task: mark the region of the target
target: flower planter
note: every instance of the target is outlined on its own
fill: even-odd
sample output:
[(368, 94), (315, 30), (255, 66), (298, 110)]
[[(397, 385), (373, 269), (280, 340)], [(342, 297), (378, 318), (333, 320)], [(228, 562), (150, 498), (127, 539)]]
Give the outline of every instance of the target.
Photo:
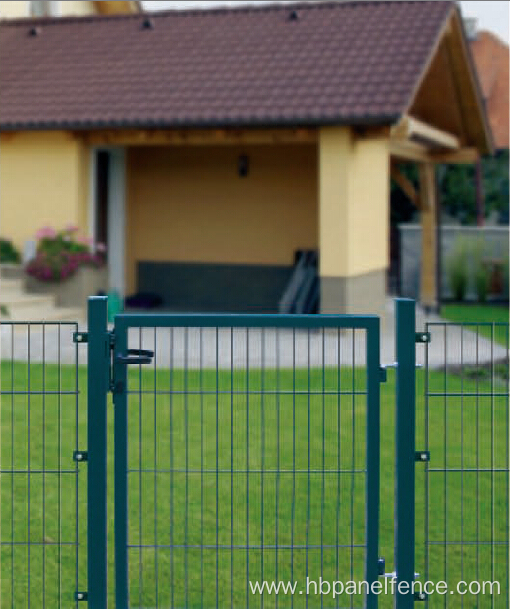
[(86, 307), (87, 297), (95, 295), (99, 292), (106, 292), (108, 288), (108, 274), (107, 267), (96, 268), (87, 266), (82, 266), (74, 274), (61, 282), (45, 282), (27, 274), (25, 280), (25, 285), (27, 292), (42, 294), (50, 294), (55, 296), (57, 306), (64, 307)]

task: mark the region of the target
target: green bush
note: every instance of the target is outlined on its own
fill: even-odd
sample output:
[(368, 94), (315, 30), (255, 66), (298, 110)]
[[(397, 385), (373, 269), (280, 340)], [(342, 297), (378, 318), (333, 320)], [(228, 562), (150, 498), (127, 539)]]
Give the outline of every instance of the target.
[(457, 238), (452, 252), (446, 259), (446, 267), (450, 285), (453, 296), (456, 301), (463, 301), (466, 295), (468, 284), (469, 275), (468, 270), (468, 248), (465, 240), (461, 238)]
[(1, 238), (0, 241), (0, 263), (18, 263), (22, 260), (19, 252), (15, 247), (10, 240), (5, 239)]
[(473, 260), (474, 268), (473, 278), (475, 291), (477, 295), (478, 302), (485, 303), (489, 292), (491, 278), (489, 269), (484, 261), (484, 240), (480, 240), (474, 243), (470, 252)]
[(503, 295), (506, 301), (510, 298), (509, 289), (509, 256), (507, 255), (504, 260), (503, 265)]

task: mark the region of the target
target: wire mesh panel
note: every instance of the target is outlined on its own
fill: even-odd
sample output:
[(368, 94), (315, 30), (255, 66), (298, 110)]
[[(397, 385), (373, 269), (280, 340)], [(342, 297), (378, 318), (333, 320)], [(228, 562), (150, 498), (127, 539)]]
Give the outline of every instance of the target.
[[(325, 594), (334, 582), (377, 580), (379, 350), (378, 323), (375, 318), (366, 323), (323, 321), (318, 317), (302, 319), (300, 328), (271, 326), (264, 318), (189, 318), (166, 316), (125, 316), (116, 319), (115, 355), (131, 350), (154, 351), (152, 365), (116, 366), (116, 466), (117, 586), (126, 581), (126, 591), (117, 589), (117, 607), (364, 607), (365, 595)], [(280, 585), (280, 594), (267, 587)], [(125, 508), (118, 502), (125, 492)], [(374, 529), (367, 535), (368, 521)]]
[[(431, 455), (429, 463), (417, 468), (418, 506), (422, 501), (424, 508), (416, 536), (423, 540), (423, 552), (418, 548), (417, 570), (422, 572), (422, 580), (448, 583), (448, 592), (444, 595), (432, 594), (427, 602), (430, 607), (459, 607), (496, 608), (509, 606), (509, 495), (509, 324), (457, 324), (436, 323), (426, 326), (431, 335), (431, 344), (426, 346), (425, 399), (417, 419), (422, 425), (417, 436)], [(468, 587), (473, 582), (471, 592), (476, 593), (485, 582), (499, 582), (492, 590), (488, 583), (478, 594), (471, 594)]]
[(45, 608), (77, 606), (74, 593), (86, 587), (85, 554), (80, 547), (86, 536), (79, 523), (86, 522), (85, 485), (81, 483), (80, 468), (72, 455), (86, 439), (81, 431), (81, 414), (78, 408), (80, 375), (77, 350), (71, 338), (77, 327), (74, 323), (8, 323), (1, 322), (1, 467), (0, 490), (1, 520), (1, 608), (22, 607)]

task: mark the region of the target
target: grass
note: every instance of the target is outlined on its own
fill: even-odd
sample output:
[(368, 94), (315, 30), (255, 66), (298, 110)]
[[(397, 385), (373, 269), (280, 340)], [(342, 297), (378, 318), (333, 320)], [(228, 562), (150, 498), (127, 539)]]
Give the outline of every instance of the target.
[[(289, 580), (340, 580), (363, 579), (363, 547), (364, 542), (365, 473), (346, 473), (365, 469), (365, 373), (343, 367), (340, 374), (335, 370), (269, 371), (251, 370), (248, 380), (242, 371), (147, 371), (129, 376), (129, 519), (131, 607), (183, 607), (188, 592), (188, 607), (260, 606), (260, 598), (247, 596), (247, 567), (250, 579)], [(2, 545), (2, 607), (27, 607), (30, 593), (31, 607), (72, 607), (74, 590), (86, 590), (86, 465), (72, 462), (73, 450), (86, 447), (86, 368), (65, 367), (30, 365), (30, 395), (2, 395), (2, 470), (63, 470), (80, 473), (7, 474), (1, 477), (2, 542), (36, 542), (40, 545)], [(497, 579), (508, 593), (508, 383), (430, 371), (428, 409), (430, 467), (439, 470), (428, 475), (429, 579), (453, 584), (458, 580)], [(390, 371), (381, 396), (381, 487), (380, 554), (387, 560), (387, 571), (393, 571), (394, 421), (394, 372)], [(417, 465), (416, 561), (422, 580), (425, 573), (425, 466)], [(2, 392), (25, 392), (29, 373), (27, 364), (2, 362)], [(111, 406), (109, 432), (110, 583), (113, 579), (113, 446)], [(425, 448), (425, 403), (419, 399), (417, 417), (417, 448)], [(323, 606), (363, 606), (361, 597), (323, 598)], [(490, 607), (491, 598), (465, 598), (463, 607)], [(443, 607), (444, 597), (435, 596), (428, 606)], [(291, 597), (279, 597), (279, 607), (291, 607)], [(460, 597), (450, 597), (447, 607), (461, 607)], [(417, 395), (424, 395), (424, 375), (419, 376)], [(322, 606), (320, 597), (309, 597), (309, 607)], [(275, 597), (265, 596), (264, 607), (275, 607)], [(380, 607), (392, 607), (392, 599), (380, 597)], [(295, 596), (294, 606), (305, 606), (305, 596)], [(486, 545), (459, 544), (479, 540)], [(78, 543), (78, 567), (75, 546), (61, 543)], [(66, 395), (52, 395), (60, 388)]]
[[(477, 331), (486, 338), (493, 339), (504, 346), (508, 346), (509, 342), (509, 332), (508, 328), (509, 320), (509, 309), (507, 305), (486, 305), (456, 304), (446, 304), (441, 307), (441, 316), (446, 320), (458, 323), (467, 323), (470, 325), (475, 325), (472, 330)], [(476, 326), (476, 324), (486, 324)], [(493, 326), (488, 324), (497, 324)]]

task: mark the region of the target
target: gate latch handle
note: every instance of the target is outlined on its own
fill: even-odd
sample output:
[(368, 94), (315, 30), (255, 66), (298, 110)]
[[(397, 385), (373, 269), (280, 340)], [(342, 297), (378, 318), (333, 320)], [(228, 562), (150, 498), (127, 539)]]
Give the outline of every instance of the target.
[(126, 355), (118, 355), (116, 359), (120, 363), (128, 365), (145, 364), (150, 364), (154, 356), (154, 352), (149, 350), (132, 349), (128, 349)]

